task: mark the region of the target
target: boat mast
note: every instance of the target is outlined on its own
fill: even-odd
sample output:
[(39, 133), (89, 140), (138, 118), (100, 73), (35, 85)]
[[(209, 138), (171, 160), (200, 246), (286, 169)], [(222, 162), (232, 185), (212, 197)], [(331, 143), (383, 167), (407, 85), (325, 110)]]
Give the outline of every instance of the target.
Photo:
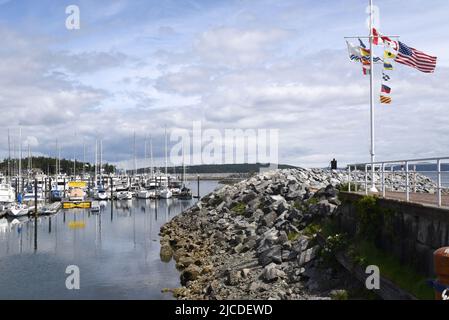
[(144, 143), (144, 167), (143, 171), (144, 177), (147, 172), (148, 157), (147, 156), (147, 136), (145, 136)]
[(55, 159), (55, 175), (57, 176), (59, 175), (58, 160), (58, 155), (59, 151), (58, 146), (58, 140), (56, 137), (56, 142)]
[(103, 164), (102, 159), (103, 161), (102, 156), (102, 139), (100, 139), (100, 147), (99, 164), (99, 169), (100, 181), (102, 178), (102, 168)]
[(61, 147), (59, 147), (58, 150), (58, 173), (60, 176), (61, 172)]
[(136, 152), (136, 135), (134, 130), (133, 139), (133, 151), (134, 167), (134, 176), (137, 175), (137, 169)]
[(30, 145), (28, 142), (28, 162), (27, 160), (28, 164), (27, 163), (28, 167), (28, 174), (27, 176), (29, 180), (30, 178), (32, 164), (31, 161), (31, 152)]
[(9, 184), (11, 181), (11, 163), (10, 165), (11, 159), (11, 151), (10, 134), (10, 130), (8, 127), (8, 164), (7, 162), (8, 167), (8, 169), (7, 167), (8, 172)]
[(86, 154), (85, 150), (86, 152), (85, 147), (85, 142), (83, 138), (83, 168), (82, 172), (83, 178), (84, 180), (85, 174), (85, 167), (86, 165), (85, 152)]
[(98, 162), (98, 139), (96, 139), (95, 142), (95, 159), (94, 172), (95, 186), (97, 183), (97, 178)]
[(182, 183), (184, 189), (185, 186), (185, 177), (186, 173), (185, 162), (184, 143), (183, 141), (182, 148), (182, 165), (183, 169), (182, 174)]
[(23, 129), (19, 128), (19, 166), (18, 171), (19, 169), (18, 176), (19, 180), (18, 182), (19, 188), (19, 193), (23, 192), (22, 191), (21, 186), (21, 177), (22, 179), (21, 173), (21, 169), (22, 151), (22, 130)]
[(74, 180), (76, 180), (76, 130), (75, 132), (75, 138), (74, 153), (74, 165), (73, 172)]
[(154, 175), (153, 166), (153, 151), (152, 138), (150, 135), (150, 171), (151, 177), (152, 179)]
[(168, 168), (167, 155), (167, 130), (165, 126), (165, 176), (168, 177), (167, 166)]

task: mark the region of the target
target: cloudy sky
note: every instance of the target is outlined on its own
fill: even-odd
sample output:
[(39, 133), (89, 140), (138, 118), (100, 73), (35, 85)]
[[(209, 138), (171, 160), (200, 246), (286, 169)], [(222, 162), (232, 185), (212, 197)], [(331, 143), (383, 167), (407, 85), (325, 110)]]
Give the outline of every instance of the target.
[[(170, 131), (181, 128), (191, 130), (193, 121), (201, 121), (203, 129), (279, 129), (279, 162), (305, 166), (325, 166), (334, 157), (342, 163), (369, 160), (369, 95), (368, 78), (362, 76), (360, 66), (348, 60), (344, 36), (366, 35), (366, 0), (315, 1), (297, 0), (156, 0), (96, 0), (64, 1), (0, 0), (0, 158), (8, 155), (8, 127), (13, 141), (18, 146), (18, 131), (22, 128), (24, 149), (29, 144), (34, 154), (54, 155), (56, 137), (62, 146), (62, 155), (68, 158), (82, 158), (83, 143), (87, 148), (87, 158), (92, 160), (95, 138), (103, 139), (104, 159), (116, 163), (132, 158), (133, 132), (137, 133), (138, 157), (143, 157), (143, 142), (146, 136), (152, 135), (155, 158), (163, 155), (164, 125)], [(384, 34), (398, 34), (404, 43), (438, 57), (436, 74), (425, 74), (402, 65), (396, 65), (392, 75), (393, 105), (376, 107), (377, 159), (390, 159), (449, 155), (449, 115), (449, 39), (447, 16), (449, 4), (448, 0), (379, 0), (380, 28)], [(80, 7), (81, 30), (67, 30), (65, 7), (73, 4)]]

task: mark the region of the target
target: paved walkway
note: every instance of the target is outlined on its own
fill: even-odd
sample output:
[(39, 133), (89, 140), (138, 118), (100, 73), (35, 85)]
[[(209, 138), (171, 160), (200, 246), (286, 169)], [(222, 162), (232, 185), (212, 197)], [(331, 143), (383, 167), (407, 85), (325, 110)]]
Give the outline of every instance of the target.
[[(410, 202), (419, 203), (423, 204), (436, 206), (438, 205), (437, 196), (436, 194), (410, 192)], [(385, 198), (406, 201), (406, 193), (404, 192), (390, 191), (386, 191), (386, 195)], [(449, 208), (449, 195), (442, 195), (442, 207), (446, 207)], [(381, 196), (383, 194), (381, 193), (369, 193), (374, 194)], [(363, 192), (357, 192), (361, 194), (366, 194)]]

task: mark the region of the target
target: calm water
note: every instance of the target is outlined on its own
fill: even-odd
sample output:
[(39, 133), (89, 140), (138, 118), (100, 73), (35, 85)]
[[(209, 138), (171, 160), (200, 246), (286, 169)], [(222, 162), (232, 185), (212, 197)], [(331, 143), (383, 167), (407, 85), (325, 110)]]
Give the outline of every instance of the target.
[[(447, 171), (443, 171), (445, 172), (441, 172), (441, 181), (442, 187), (449, 188), (449, 172)], [(432, 179), (436, 184), (438, 179), (438, 174), (435, 172), (426, 172), (422, 174)]]
[[(111, 202), (107, 202), (99, 214), (91, 214), (89, 210), (78, 209), (72, 210), (63, 210), (52, 216), (38, 218), (36, 234), (34, 219), (7, 220), (0, 218), (0, 299), (171, 299), (170, 293), (161, 293), (161, 289), (168, 287), (175, 287), (179, 285), (179, 274), (175, 268), (174, 262), (165, 263), (160, 260), (159, 253), (160, 248), (158, 235), (160, 226), (196, 202), (172, 199), (155, 201), (135, 199), (131, 201), (115, 201), (111, 211)], [(68, 265), (77, 265), (80, 269), (80, 290), (68, 290), (65, 286), (66, 277), (65, 270)], [(202, 195), (214, 190), (218, 185), (216, 181), (202, 181), (200, 188)], [(192, 183), (191, 187), (196, 195), (196, 183)]]

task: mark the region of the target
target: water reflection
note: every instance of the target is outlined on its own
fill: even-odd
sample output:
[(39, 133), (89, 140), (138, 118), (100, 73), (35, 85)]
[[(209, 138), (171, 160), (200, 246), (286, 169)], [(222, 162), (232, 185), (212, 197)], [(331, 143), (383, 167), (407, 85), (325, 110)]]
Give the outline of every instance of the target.
[[(162, 288), (178, 286), (179, 275), (172, 261), (168, 264), (159, 260), (159, 234), (160, 226), (193, 204), (194, 200), (185, 201), (173, 199), (153, 200), (135, 199), (130, 201), (100, 202), (100, 212), (92, 213), (86, 209), (63, 210), (52, 216), (32, 218), (22, 217), (14, 219), (0, 218), (0, 299), (38, 298), (77, 299), (81, 298), (138, 299), (157, 299), (172, 298), (169, 294), (160, 293)], [(81, 272), (81, 290), (65, 290), (65, 268), (71, 264), (79, 265)], [(216, 182), (209, 182), (209, 192), (217, 186)]]

